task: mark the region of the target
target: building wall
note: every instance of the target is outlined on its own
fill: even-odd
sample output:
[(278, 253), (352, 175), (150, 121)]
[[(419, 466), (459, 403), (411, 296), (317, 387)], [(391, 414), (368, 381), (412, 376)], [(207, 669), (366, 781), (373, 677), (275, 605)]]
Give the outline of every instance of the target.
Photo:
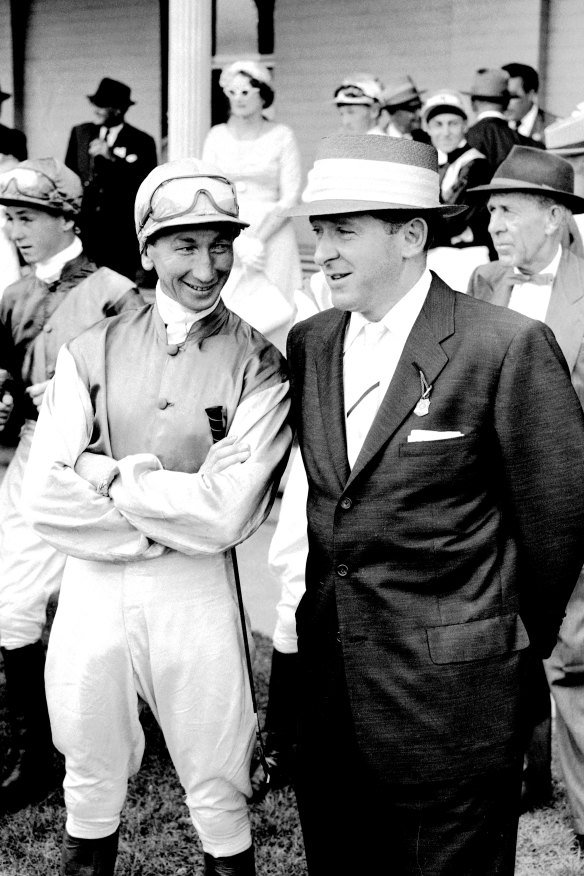
[(584, 44), (584, 2), (580, 0), (552, 0), (550, 9), (548, 47), (547, 79), (546, 86), (542, 99), (542, 106), (549, 111), (561, 117), (569, 115), (576, 105), (584, 100), (584, 66), (581, 61)]
[(128, 111), (127, 121), (149, 133), (160, 143), (160, 33), (158, 0), (90, 0), (83, 2), (72, 0), (33, 0), (26, 48), (25, 123), (31, 157), (54, 156), (64, 158), (70, 129), (75, 124), (93, 120), (90, 104), (85, 96), (94, 93), (102, 77), (106, 76), (123, 81), (130, 86), (137, 105)]

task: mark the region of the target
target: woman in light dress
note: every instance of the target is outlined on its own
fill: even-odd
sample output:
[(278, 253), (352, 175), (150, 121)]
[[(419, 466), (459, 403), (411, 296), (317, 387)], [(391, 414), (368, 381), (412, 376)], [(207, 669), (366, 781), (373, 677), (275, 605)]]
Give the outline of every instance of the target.
[(270, 71), (258, 62), (245, 60), (233, 63), (221, 73), (220, 84), (230, 103), (230, 114), (227, 123), (214, 126), (207, 136), (203, 150), (203, 160), (216, 164), (236, 185), (241, 217), (251, 225), (236, 239), (234, 268), (222, 294), (226, 304), (283, 349), (287, 332), (292, 323), (294, 291), (301, 287), (302, 278), (299, 254), (292, 221), (281, 216), (282, 211), (298, 202), (301, 183), (300, 156), (294, 135), (288, 126), (271, 121), (265, 117), (264, 110), (272, 104), (274, 96)]

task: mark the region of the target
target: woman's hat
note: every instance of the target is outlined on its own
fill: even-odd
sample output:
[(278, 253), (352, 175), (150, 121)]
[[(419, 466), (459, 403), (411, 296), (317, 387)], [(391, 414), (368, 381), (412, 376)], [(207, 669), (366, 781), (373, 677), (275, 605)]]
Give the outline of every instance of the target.
[(241, 60), (232, 63), (227, 67), (222, 70), (219, 81), (220, 86), (224, 91), (229, 85), (235, 76), (242, 73), (246, 75), (250, 78), (262, 83), (273, 90), (273, 86), (271, 74), (268, 68), (262, 63), (252, 60)]
[(382, 83), (377, 78), (365, 73), (358, 73), (351, 76), (346, 77), (341, 84), (336, 90), (334, 96), (334, 102), (337, 106), (342, 105), (360, 105), (371, 106), (380, 104), (382, 93)]
[(468, 190), (466, 194), (483, 193), (491, 194), (512, 193), (538, 194), (547, 196), (564, 205), (577, 214), (584, 212), (584, 199), (574, 194), (574, 171), (572, 165), (564, 159), (545, 150), (529, 147), (515, 145), (507, 157), (498, 168), (489, 184), (476, 187)]
[(446, 216), (455, 215), (465, 210), (466, 206), (442, 205), (439, 200), (439, 182), (437, 152), (432, 146), (404, 138), (381, 136), (337, 134), (321, 140), (313, 168), (309, 172), (307, 186), (302, 196), (303, 203), (286, 211), (287, 216), (334, 215), (350, 213), (392, 210), (430, 212)]
[(457, 91), (445, 89), (441, 89), (431, 92), (427, 97), (422, 108), (421, 114), (423, 122), (427, 122), (432, 118), (440, 114), (445, 113), (455, 114), (460, 116), (464, 119), (468, 118), (463, 95)]
[(136, 104), (131, 98), (131, 89), (123, 83), (106, 77), (102, 79), (94, 95), (87, 95), (88, 99), (96, 106), (101, 108), (106, 107), (113, 107), (125, 110), (130, 106)]

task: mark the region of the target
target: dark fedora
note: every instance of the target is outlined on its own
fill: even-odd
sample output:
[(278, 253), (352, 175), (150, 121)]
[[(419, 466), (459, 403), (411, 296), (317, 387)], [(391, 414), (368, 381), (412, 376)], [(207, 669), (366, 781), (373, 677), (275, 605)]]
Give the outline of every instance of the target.
[(584, 199), (574, 194), (574, 171), (572, 165), (563, 158), (540, 149), (515, 145), (495, 173), (490, 183), (467, 190), (467, 195), (478, 193), (494, 194), (499, 193), (520, 193), (545, 195), (564, 205), (577, 214), (584, 212)]
[(95, 94), (86, 96), (96, 107), (115, 107), (121, 109), (126, 109), (135, 103), (131, 98), (131, 89), (123, 83), (107, 77), (102, 79)]
[(3, 91), (2, 90), (0, 86), (0, 103), (1, 103), (11, 97), (11, 94), (10, 94)]

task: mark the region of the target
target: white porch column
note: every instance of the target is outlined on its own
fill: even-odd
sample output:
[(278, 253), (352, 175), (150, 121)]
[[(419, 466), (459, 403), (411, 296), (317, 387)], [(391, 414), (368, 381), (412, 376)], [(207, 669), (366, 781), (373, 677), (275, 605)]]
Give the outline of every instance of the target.
[(204, 139), (210, 127), (211, 111), (211, 50), (212, 0), (169, 0), (168, 151), (168, 160), (190, 156), (200, 157)]

